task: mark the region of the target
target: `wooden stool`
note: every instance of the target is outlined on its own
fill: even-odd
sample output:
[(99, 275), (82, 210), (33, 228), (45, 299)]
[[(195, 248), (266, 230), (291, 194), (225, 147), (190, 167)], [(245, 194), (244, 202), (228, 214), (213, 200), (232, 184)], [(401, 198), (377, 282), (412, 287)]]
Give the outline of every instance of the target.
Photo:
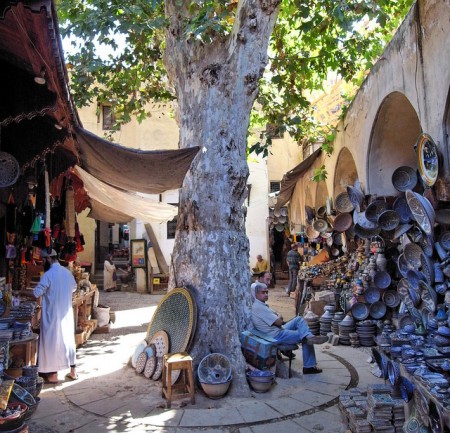
[(293, 349), (294, 350), (296, 350), (300, 347), (296, 344), (285, 344), (281, 343), (276, 345), (277, 349), (277, 351), (278, 359), (282, 359), (281, 351), (282, 352), (284, 352), (288, 358), (289, 362), (289, 364), (288, 377), (291, 378), (291, 369), (292, 359), (294, 359)]
[[(192, 358), (188, 353), (183, 352), (181, 353), (175, 353), (164, 355), (162, 377), (162, 395), (167, 401), (166, 405), (169, 409), (171, 406), (172, 398), (177, 398), (189, 395), (191, 400), (191, 404), (195, 404), (194, 383), (192, 365)], [(177, 370), (182, 370), (183, 374), (183, 380), (181, 384), (172, 385), (171, 372)], [(182, 391), (172, 395), (172, 390), (180, 390)]]

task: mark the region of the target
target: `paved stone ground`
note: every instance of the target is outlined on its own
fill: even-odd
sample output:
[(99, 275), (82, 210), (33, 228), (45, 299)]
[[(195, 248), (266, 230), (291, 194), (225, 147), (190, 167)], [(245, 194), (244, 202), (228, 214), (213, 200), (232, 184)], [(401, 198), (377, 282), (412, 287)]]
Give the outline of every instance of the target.
[[(109, 334), (94, 334), (89, 341), (77, 351), (80, 380), (71, 382), (66, 380), (55, 386), (45, 385), (41, 395), (41, 403), (28, 424), (32, 433), (95, 432), (162, 432), (170, 433), (197, 432), (262, 433), (279, 431), (301, 433), (319, 432), (342, 433), (348, 429), (342, 421), (336, 405), (338, 396), (342, 390), (356, 385), (363, 386), (381, 381), (370, 373), (371, 366), (368, 362), (368, 351), (341, 346), (334, 347), (327, 344), (315, 347), (319, 365), (325, 370), (321, 375), (303, 376), (298, 373), (292, 379), (278, 379), (270, 392), (264, 394), (252, 393), (251, 398), (235, 398), (228, 396), (218, 400), (212, 400), (206, 397), (200, 389), (196, 393), (196, 405), (191, 405), (188, 400), (174, 400), (171, 410), (165, 409), (165, 402), (161, 396), (161, 384), (136, 374), (129, 364), (129, 359), (138, 343), (145, 337), (147, 326), (159, 302), (166, 292), (153, 295), (130, 292), (100, 293), (100, 303), (110, 306), (116, 313), (116, 320)], [(282, 288), (270, 289), (269, 304), (287, 319), (294, 315), (294, 301), (286, 296)], [(295, 371), (301, 372), (301, 349), (292, 365)], [(61, 380), (66, 372), (61, 372)]]

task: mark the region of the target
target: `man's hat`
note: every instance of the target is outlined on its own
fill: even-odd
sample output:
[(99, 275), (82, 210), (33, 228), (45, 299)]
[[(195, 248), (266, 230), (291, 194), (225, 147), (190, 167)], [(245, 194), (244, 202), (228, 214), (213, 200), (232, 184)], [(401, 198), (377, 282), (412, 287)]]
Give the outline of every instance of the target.
[(53, 248), (49, 254), (46, 249), (43, 249), (41, 255), (42, 258), (52, 257), (56, 257), (57, 255), (56, 251)]

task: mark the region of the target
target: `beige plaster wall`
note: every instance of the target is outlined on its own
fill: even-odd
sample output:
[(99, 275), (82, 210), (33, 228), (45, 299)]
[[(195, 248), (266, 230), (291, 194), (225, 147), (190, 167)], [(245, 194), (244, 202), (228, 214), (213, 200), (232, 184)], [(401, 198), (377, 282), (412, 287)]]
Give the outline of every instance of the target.
[[(390, 194), (395, 192), (391, 182), (392, 173), (400, 165), (414, 164), (415, 155), (413, 149), (415, 139), (421, 131), (430, 134), (440, 149), (443, 159), (444, 170), (440, 171), (440, 176), (446, 176), (448, 172), (447, 144), (444, 127), (447, 114), (445, 110), (450, 86), (450, 6), (448, 1), (427, 1), (419, 0), (412, 9), (396, 34), (360, 88), (344, 119), (339, 123), (334, 152), (330, 157), (321, 157), (297, 184), (290, 204), (291, 214), (295, 222), (305, 221), (302, 208), (307, 202), (306, 192), (316, 188), (309, 179), (313, 169), (324, 163), (328, 172), (328, 177), (326, 181), (328, 191), (333, 198), (341, 191), (347, 180), (342, 178), (348, 170), (339, 165), (339, 158), (344, 148), (352, 156), (363, 191), (367, 194)], [(370, 178), (368, 171), (370, 165), (381, 173)]]

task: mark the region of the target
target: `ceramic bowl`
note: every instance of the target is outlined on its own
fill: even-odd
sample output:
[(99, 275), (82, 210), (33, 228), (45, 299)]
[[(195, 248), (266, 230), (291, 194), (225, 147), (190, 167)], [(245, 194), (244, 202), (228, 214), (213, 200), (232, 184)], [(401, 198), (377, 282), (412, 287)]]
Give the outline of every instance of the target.
[(444, 337), (450, 338), (450, 328), (446, 326), (440, 326), (437, 331), (438, 334)]
[(400, 218), (398, 214), (395, 210), (384, 210), (386, 211), (382, 212), (378, 218), (378, 224), (381, 228), (382, 229), (387, 231), (394, 230), (400, 223)]
[(396, 198), (392, 206), (392, 209), (396, 211), (398, 213), (400, 220), (401, 223), (409, 223), (413, 217), (407, 203), (406, 196), (402, 194)]
[(421, 256), (423, 252), (421, 248), (418, 244), (411, 242), (404, 247), (404, 256), (407, 261), (412, 268), (413, 269), (419, 269), (421, 265)]
[(380, 216), (383, 212), (387, 210), (387, 204), (385, 200), (381, 199), (377, 199), (368, 205), (365, 211), (365, 217), (370, 221), (374, 223), (378, 223), (378, 220)]
[(341, 213), (350, 212), (354, 209), (354, 207), (351, 201), (347, 192), (342, 192), (336, 197), (334, 201), (336, 210)]
[(333, 229), (338, 233), (342, 233), (349, 229), (351, 226), (353, 222), (352, 215), (349, 213), (339, 213), (341, 214), (337, 215), (333, 223)]
[(398, 269), (400, 273), (403, 277), (406, 277), (409, 270), (413, 269), (413, 267), (406, 259), (403, 253), (399, 255), (397, 261)]
[(397, 307), (400, 303), (400, 297), (397, 291), (393, 289), (389, 289), (391, 290), (386, 290), (383, 296), (383, 301), (388, 307), (393, 308)]
[(398, 363), (394, 361), (390, 360), (389, 360), (387, 365), (389, 381), (393, 387), (394, 386), (397, 385), (400, 379), (400, 367)]
[(417, 183), (417, 175), (416, 170), (411, 167), (407, 166), (401, 166), (396, 169), (392, 175), (392, 183), (395, 189), (401, 192), (404, 192), (409, 189), (413, 189)]
[(18, 402), (26, 404), (28, 406), (32, 406), (36, 404), (36, 401), (32, 394), (30, 393), (25, 389), (16, 383), (14, 383), (13, 386), (10, 397), (10, 400), (14, 402)]
[(364, 298), (366, 302), (367, 303), (372, 304), (380, 300), (381, 296), (380, 290), (376, 287), (372, 287), (367, 289), (366, 289), (364, 293)]
[(372, 318), (377, 320), (383, 318), (386, 313), (387, 308), (385, 304), (381, 301), (378, 301), (370, 305), (369, 313)]
[(354, 224), (354, 234), (363, 239), (368, 239), (373, 237), (378, 236), (381, 230), (379, 227), (371, 229), (369, 229), (365, 228), (358, 224)]
[(425, 278), (423, 274), (419, 271), (415, 269), (412, 269), (407, 271), (406, 277), (413, 288), (418, 289), (419, 285), (419, 281), (425, 281)]
[(24, 403), (16, 402), (12, 402), (7, 404), (7, 409), (14, 410), (15, 413), (6, 417), (0, 417), (0, 431), (10, 431), (20, 427), (22, 425), (28, 409), (27, 405)]
[(368, 219), (367, 218), (364, 211), (360, 212), (358, 208), (354, 210), (353, 215), (353, 224), (357, 224), (365, 229), (376, 229), (378, 226), (377, 221), (373, 222)]
[(309, 206), (305, 206), (305, 210), (306, 216), (308, 220), (313, 220), (315, 216), (315, 210)]
[(419, 305), (421, 299), (420, 296), (418, 289), (415, 288), (411, 286), (408, 289), (408, 293), (411, 300), (415, 308), (416, 307)]
[(255, 392), (262, 393), (266, 392), (270, 390), (274, 382), (273, 380), (268, 382), (258, 382), (256, 381), (252, 378), (247, 378), (248, 381), (251, 387)]
[(275, 378), (275, 374), (271, 371), (267, 370), (254, 370), (246, 373), (246, 376), (253, 379), (258, 380), (256, 379), (261, 379), (261, 381), (269, 381), (274, 379)]
[(357, 302), (352, 306), (351, 310), (353, 317), (357, 320), (365, 320), (369, 315), (369, 308), (366, 304), (361, 302)]
[(377, 288), (382, 289), (386, 289), (391, 283), (391, 278), (389, 274), (387, 272), (383, 271), (377, 271), (374, 276), (374, 277), (373, 281)]
[(429, 257), (422, 253), (421, 258), (421, 271), (423, 274), (427, 283), (429, 284), (433, 284), (435, 276), (434, 275), (434, 265), (432, 261)]
[(318, 232), (323, 233), (321, 232), (325, 232), (328, 227), (328, 223), (323, 219), (316, 219), (316, 220), (313, 224), (313, 228)]
[(200, 384), (203, 390), (207, 396), (208, 397), (212, 399), (218, 399), (224, 396), (227, 392), (230, 386), (232, 380), (231, 376), (226, 382), (218, 383), (205, 383), (201, 381), (200, 380)]
[(355, 209), (357, 207), (362, 208), (362, 207), (364, 200), (364, 195), (360, 189), (352, 186), (347, 186), (346, 188), (349, 199)]
[[(434, 217), (435, 215), (433, 210), (431, 204), (427, 205), (425, 201), (429, 201), (418, 194), (417, 194), (410, 190), (408, 190), (405, 192), (408, 205), (412, 214), (414, 218), (417, 222), (422, 230), (428, 235), (432, 234), (434, 222)], [(432, 219), (427, 212), (427, 208), (429, 212), (431, 207), (432, 213)], [(420, 196), (423, 200), (419, 198)]]

